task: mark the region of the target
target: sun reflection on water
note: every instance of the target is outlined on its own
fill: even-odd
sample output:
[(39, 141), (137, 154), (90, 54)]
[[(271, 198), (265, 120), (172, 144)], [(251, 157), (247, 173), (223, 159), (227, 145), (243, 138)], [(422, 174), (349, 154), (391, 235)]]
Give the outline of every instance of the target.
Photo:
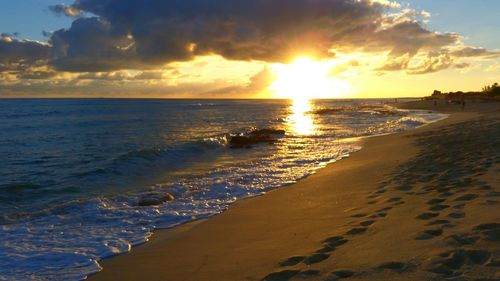
[(296, 134), (301, 135), (311, 135), (315, 133), (315, 126), (312, 118), (309, 113), (311, 110), (311, 101), (306, 98), (295, 98), (292, 103), (290, 107), (292, 114), (288, 118), (288, 125)]

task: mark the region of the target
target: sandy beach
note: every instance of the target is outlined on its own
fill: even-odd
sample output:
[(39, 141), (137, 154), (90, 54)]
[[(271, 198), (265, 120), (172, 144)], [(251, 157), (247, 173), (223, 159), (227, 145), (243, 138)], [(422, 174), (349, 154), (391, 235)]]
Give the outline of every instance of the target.
[(500, 280), (500, 214), (498, 197), (500, 193), (500, 118), (499, 103), (468, 103), (463, 113), (459, 106), (439, 104), (436, 108), (432, 102), (412, 102), (399, 106), (405, 108), (436, 109), (450, 114), (449, 118), (414, 130), (396, 134), (374, 137), (363, 140), (363, 149), (340, 161), (332, 164), (295, 184), (274, 190), (262, 196), (239, 201), (220, 215), (171, 229), (156, 231), (149, 242), (135, 248), (129, 253), (101, 261), (104, 270), (88, 279), (93, 280), (334, 280), (346, 278), (350, 280), (478, 280)]

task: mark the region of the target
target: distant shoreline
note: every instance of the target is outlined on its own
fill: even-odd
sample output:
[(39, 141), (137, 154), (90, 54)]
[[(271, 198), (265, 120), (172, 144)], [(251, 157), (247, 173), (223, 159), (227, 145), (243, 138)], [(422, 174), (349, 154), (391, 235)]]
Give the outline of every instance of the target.
[[(144, 97), (133, 97), (129, 98), (125, 97), (108, 97), (104, 98), (96, 97), (0, 97), (0, 100), (209, 100), (207, 101), (214, 100), (294, 100), (291, 98), (168, 98), (150, 97), (152, 98)], [(394, 101), (395, 99), (402, 100), (420, 100), (425, 97), (389, 97), (375, 98), (353, 97), (340, 98), (318, 99), (310, 99), (313, 100), (365, 100), (389, 100)]]

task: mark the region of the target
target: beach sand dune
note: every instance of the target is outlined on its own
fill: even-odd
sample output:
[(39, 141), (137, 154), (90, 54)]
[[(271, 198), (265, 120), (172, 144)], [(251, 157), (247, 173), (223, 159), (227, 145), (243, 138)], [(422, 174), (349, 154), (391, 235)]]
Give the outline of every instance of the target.
[(103, 271), (91, 277), (91, 280), (365, 280), (500, 280), (500, 250), (500, 114), (494, 105), (479, 106), (472, 112), (453, 112), (448, 119), (404, 133), (370, 138), (364, 141), (364, 148), (346, 159), (330, 165), (316, 174), (290, 186), (272, 191), (263, 196), (237, 202), (227, 211), (213, 218), (189, 224), (170, 230), (157, 231), (150, 242), (133, 249), (131, 253), (102, 261)]

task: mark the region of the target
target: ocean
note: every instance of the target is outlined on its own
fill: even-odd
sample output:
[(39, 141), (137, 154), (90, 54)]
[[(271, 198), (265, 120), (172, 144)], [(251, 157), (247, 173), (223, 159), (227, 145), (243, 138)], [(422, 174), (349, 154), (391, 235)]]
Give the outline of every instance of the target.
[[(384, 104), (389, 100), (245, 100), (97, 99), (2, 99), (0, 106), (0, 280), (80, 280), (100, 270), (99, 259), (130, 251), (131, 246), (146, 242), (154, 229), (170, 227), (221, 213), (235, 200), (263, 194), (269, 190), (293, 183), (330, 163), (338, 161), (361, 148), (360, 138), (412, 129), (445, 118), (444, 114), (414, 110), (399, 110)], [(272, 135), (273, 143), (260, 143), (238, 148), (231, 147), (231, 136), (244, 135), (259, 129), (285, 130), (285, 134)], [(167, 195), (176, 199), (166, 202)]]

